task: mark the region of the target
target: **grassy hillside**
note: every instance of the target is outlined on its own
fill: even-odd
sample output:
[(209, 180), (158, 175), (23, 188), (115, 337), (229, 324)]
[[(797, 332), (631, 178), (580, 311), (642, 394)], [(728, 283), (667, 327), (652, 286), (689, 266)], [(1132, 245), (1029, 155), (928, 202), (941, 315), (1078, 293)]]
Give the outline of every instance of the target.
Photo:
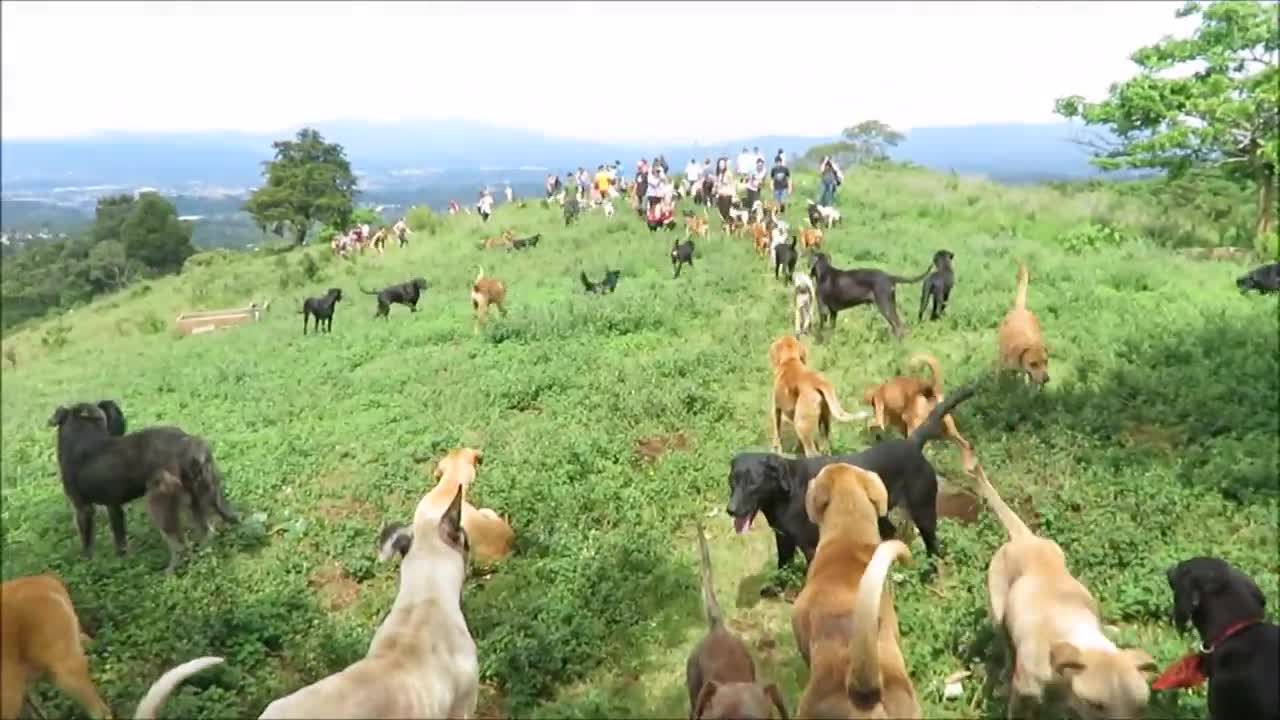
[[(697, 266), (670, 278), (670, 235), (650, 235), (633, 215), (589, 216), (567, 231), (554, 210), (501, 208), (487, 227), (473, 217), (448, 218), (437, 236), (415, 235), (409, 249), (345, 264), (320, 248), (272, 257), (208, 253), (181, 276), (145, 285), (5, 338), (3, 410), (3, 578), (54, 570), (63, 576), (91, 635), (91, 671), (108, 703), (127, 714), (161, 670), (201, 654), (226, 655), (227, 665), (195, 678), (168, 703), (167, 717), (240, 717), (359, 658), (392, 600), (398, 568), (374, 563), (375, 532), (387, 521), (405, 520), (432, 481), (427, 460), (464, 443), (486, 451), (473, 499), (508, 516), (519, 534), (517, 555), (493, 575), (468, 585), (463, 604), (480, 652), (485, 717), (685, 716), (684, 658), (703, 629), (693, 524), (707, 522), (721, 604), (794, 709), (804, 681), (784, 601), (758, 597), (776, 561), (768, 527), (736, 537), (724, 512), (729, 457), (766, 443), (767, 344), (791, 327), (790, 293), (742, 241), (715, 237), (699, 245)], [(1280, 597), (1277, 569), (1278, 344), (1276, 299), (1239, 296), (1231, 282), (1248, 263), (1197, 261), (1158, 246), (1149, 230), (1171, 218), (1103, 188), (1068, 194), (1046, 188), (1014, 189), (919, 171), (852, 172), (839, 198), (847, 222), (828, 236), (837, 266), (869, 265), (917, 275), (939, 247), (955, 252), (958, 283), (947, 320), (916, 324), (918, 286), (901, 286), (898, 300), (910, 334), (899, 344), (870, 308), (846, 312), (831, 340), (812, 346), (811, 361), (834, 382), (847, 409), (856, 405), (864, 385), (903, 371), (911, 352), (929, 350), (942, 361), (948, 388), (984, 383), (955, 416), (1004, 495), (1061, 546), (1124, 643), (1141, 645), (1167, 665), (1192, 642), (1171, 629), (1164, 568), (1185, 557), (1211, 553), (1239, 565), (1265, 589), (1274, 618)], [(105, 398), (120, 400), (133, 427), (173, 422), (212, 441), (231, 499), (251, 520), (221, 535), (177, 578), (161, 575), (167, 551), (139, 505), (128, 510), (131, 553), (116, 559), (100, 513), (95, 559), (79, 560), (70, 511), (60, 489), (48, 416), (58, 404)], [(1003, 698), (982, 688), (1000, 654), (985, 619), (985, 567), (1003, 532), (982, 505), (955, 500), (939, 531), (947, 557), (938, 579), (924, 582), (921, 562), (894, 572), (904, 652), (928, 717), (1003, 717)], [(1016, 257), (1031, 265), (1030, 298), (1050, 345), (1052, 382), (1042, 394), (991, 382), (997, 323), (1013, 300)], [(169, 328), (179, 310), (274, 298), (263, 323), (223, 333), (177, 339)], [(507, 284), (511, 315), (475, 333), (467, 294), (478, 264)], [(357, 292), (418, 275), (432, 283), (418, 314), (396, 306), (388, 323), (373, 321), (373, 300)], [(345, 290), (330, 336), (301, 336), (299, 300), (335, 284)], [(478, 240), (506, 228), (543, 234), (542, 245), (524, 254), (477, 250)], [(1201, 718), (1204, 694), (1160, 693), (1152, 717)], [(597, 279), (607, 265), (624, 273), (616, 295), (587, 298), (575, 278), (581, 269)], [(941, 474), (963, 484), (957, 451), (939, 442), (929, 450)], [(832, 440), (841, 451), (862, 448), (876, 438), (854, 425), (836, 425)], [(942, 679), (963, 668), (975, 672), (959, 701), (942, 700)], [(47, 687), (39, 692), (46, 711), (70, 713), (71, 701)]]

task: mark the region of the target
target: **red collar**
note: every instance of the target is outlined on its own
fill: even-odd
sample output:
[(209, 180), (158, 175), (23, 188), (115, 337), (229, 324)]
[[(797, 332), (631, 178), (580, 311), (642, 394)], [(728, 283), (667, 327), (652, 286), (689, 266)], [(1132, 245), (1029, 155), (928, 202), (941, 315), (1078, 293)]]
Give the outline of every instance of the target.
[(1223, 642), (1247, 628), (1260, 622), (1255, 619), (1238, 622), (1228, 626), (1208, 645), (1200, 644), (1196, 652), (1183, 657), (1167, 668), (1152, 685), (1152, 689), (1157, 690), (1192, 688), (1203, 684), (1207, 678), (1201, 668), (1201, 660), (1211, 654)]

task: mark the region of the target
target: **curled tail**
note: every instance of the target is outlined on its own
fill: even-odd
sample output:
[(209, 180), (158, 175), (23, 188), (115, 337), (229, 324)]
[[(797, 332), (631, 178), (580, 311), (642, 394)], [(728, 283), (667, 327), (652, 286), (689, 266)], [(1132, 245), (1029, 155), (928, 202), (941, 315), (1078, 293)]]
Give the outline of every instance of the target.
[(580, 278), (585, 290), (590, 291), (592, 290), (594, 286), (589, 280), (584, 271), (580, 271)]
[(931, 376), (929, 388), (934, 398), (940, 398), (943, 394), (943, 377), (939, 362), (935, 357), (927, 353), (917, 353), (910, 358), (909, 365), (913, 368), (923, 365), (927, 366), (930, 370)]
[(379, 295), (378, 291), (369, 291), (365, 289), (361, 286), (358, 286), (358, 289), (363, 293), (370, 295)]
[(1035, 535), (1015, 512), (1005, 503), (996, 490), (990, 483), (981, 464), (977, 464), (975, 471), (979, 492), (992, 508), (1009, 535), (1012, 541), (1022, 537)]
[(698, 528), (698, 535), (701, 563), (702, 591), (705, 615), (709, 626), (713, 629), (723, 625), (723, 615), (715, 597), (710, 556), (704, 530), (699, 521)]
[(922, 450), (927, 441), (940, 437), (942, 428), (942, 419), (951, 412), (953, 408), (973, 395), (977, 390), (972, 386), (966, 386), (948, 397), (937, 405), (930, 413), (925, 422), (910, 434), (908, 438), (916, 447)]
[(1026, 308), (1029, 280), (1029, 273), (1025, 264), (1020, 260), (1018, 261), (1017, 282), (1017, 289), (1014, 308), (1021, 310)]
[(151, 720), (156, 717), (158, 710), (175, 688), (190, 676), (207, 668), (225, 661), (220, 657), (207, 656), (186, 662), (171, 669), (162, 675), (150, 688), (139, 704), (134, 716), (136, 720)]
[(885, 581), (890, 567), (897, 560), (909, 561), (911, 557), (908, 547), (900, 540), (888, 540), (878, 545), (859, 582), (855, 601), (854, 618), (850, 650), (850, 656), (854, 659), (849, 668), (846, 683), (850, 699), (856, 703), (859, 698), (874, 698), (874, 704), (880, 704), (881, 676), (878, 640), (881, 604)]
[(902, 277), (890, 274), (889, 277), (894, 284), (921, 282), (921, 281), (932, 272), (932, 266), (923, 273), (918, 276), (912, 278)]
[(860, 412), (855, 414), (851, 414), (845, 411), (840, 404), (836, 396), (834, 389), (829, 382), (824, 382), (817, 387), (823, 398), (823, 399), (833, 418), (841, 422), (849, 422), (866, 419), (870, 414), (866, 412)]
[(483, 277), (483, 267), (478, 265), (478, 274), (475, 283), (479, 283), (479, 282)]

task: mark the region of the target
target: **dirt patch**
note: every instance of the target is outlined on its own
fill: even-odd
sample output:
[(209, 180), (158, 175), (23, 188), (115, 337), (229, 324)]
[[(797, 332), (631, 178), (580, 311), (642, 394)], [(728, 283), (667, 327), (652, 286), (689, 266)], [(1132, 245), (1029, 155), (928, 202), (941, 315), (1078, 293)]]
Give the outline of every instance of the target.
[(936, 505), (938, 517), (951, 519), (965, 525), (975, 522), (981, 509), (981, 500), (966, 492), (951, 488), (949, 489), (940, 489), (937, 498)]
[(1140, 446), (1153, 448), (1172, 455), (1181, 440), (1181, 435), (1178, 431), (1171, 429), (1139, 424), (1134, 424), (1126, 427), (1122, 434), (1123, 441), (1128, 447)]
[(688, 438), (681, 432), (669, 435), (657, 435), (638, 441), (636, 447), (637, 456), (643, 461), (652, 463), (659, 459), (664, 454), (671, 451), (683, 451), (688, 449), (690, 445)]
[(314, 507), (314, 513), (329, 521), (336, 521), (352, 519), (357, 519), (371, 525), (376, 525), (380, 518), (380, 513), (367, 503), (354, 498), (332, 498), (323, 500)]
[(313, 573), (309, 579), (309, 585), (321, 598), (328, 610), (332, 611), (343, 610), (352, 606), (358, 601), (360, 592), (359, 583), (346, 574), (342, 567), (335, 563), (330, 563)]
[(479, 688), (478, 699), (474, 717), (478, 720), (504, 720), (508, 717), (506, 709), (507, 705), (507, 700), (498, 687), (491, 683), (482, 683)]

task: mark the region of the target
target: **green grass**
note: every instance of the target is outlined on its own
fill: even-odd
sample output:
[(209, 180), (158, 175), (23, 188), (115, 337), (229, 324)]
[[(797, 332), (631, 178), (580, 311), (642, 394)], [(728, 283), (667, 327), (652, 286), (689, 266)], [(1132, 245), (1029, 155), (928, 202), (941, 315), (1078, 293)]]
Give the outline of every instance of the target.
[[(19, 363), (3, 375), (3, 578), (52, 571), (62, 575), (91, 634), (90, 669), (107, 702), (126, 714), (161, 670), (201, 654), (225, 655), (228, 664), (194, 678), (169, 701), (169, 717), (250, 716), (279, 696), (359, 659), (393, 597), (398, 568), (374, 563), (374, 536), (385, 521), (404, 520), (432, 481), (424, 458), (464, 444), (486, 450), (473, 499), (508, 515), (518, 535), (517, 556), (463, 595), (485, 682), (481, 712), (549, 717), (684, 716), (683, 660), (702, 630), (693, 526), (700, 516), (708, 525), (721, 604), (794, 709), (804, 682), (784, 602), (757, 595), (776, 562), (768, 529), (733, 537), (724, 510), (730, 456), (766, 443), (767, 344), (791, 328), (790, 294), (742, 239), (699, 242), (697, 266), (670, 279), (670, 235), (650, 235), (633, 215), (590, 216), (566, 231), (556, 210), (501, 208), (487, 227), (473, 217), (448, 218), (437, 235), (415, 235), (410, 249), (348, 263), (328, 259), (327, 247), (280, 255), (211, 254), (181, 277), (152, 282), (4, 338)], [(898, 169), (851, 172), (840, 199), (847, 223), (827, 236), (836, 266), (871, 265), (914, 276), (940, 247), (955, 251), (958, 283), (946, 321), (916, 324), (918, 286), (901, 286), (898, 300), (910, 334), (899, 344), (869, 307), (844, 313), (831, 340), (812, 346), (811, 362), (833, 381), (848, 409), (866, 384), (903, 371), (910, 353), (927, 349), (942, 361), (948, 388), (985, 383), (956, 416), (999, 488), (1059, 543), (1125, 643), (1140, 644), (1166, 665), (1190, 645), (1171, 628), (1163, 568), (1190, 555), (1219, 555), (1251, 573), (1277, 607), (1278, 336), (1276, 299), (1239, 296), (1232, 283), (1244, 263), (1191, 261), (1160, 246), (1141, 229), (1155, 220), (1141, 204), (1101, 189), (1067, 194)], [(120, 400), (133, 428), (169, 422), (210, 439), (227, 478), (229, 496), (252, 520), (217, 537), (179, 577), (161, 575), (167, 551), (139, 505), (128, 509), (131, 554), (116, 559), (100, 514), (95, 558), (79, 559), (69, 508), (60, 491), (49, 416), (58, 404), (106, 398)], [(919, 563), (896, 571), (896, 601), (910, 670), (928, 717), (1003, 717), (1003, 700), (981, 688), (998, 652), (985, 619), (985, 566), (1003, 534), (984, 508), (973, 524), (944, 519), (939, 532), (947, 556), (940, 578), (926, 584)], [(1030, 299), (1050, 344), (1052, 383), (1042, 395), (991, 382), (997, 324), (1013, 299), (1016, 256), (1032, 268)], [(273, 297), (263, 322), (222, 333), (178, 339), (169, 328), (181, 310), (238, 304)], [(510, 315), (475, 333), (467, 294), (478, 265), (507, 283)], [(432, 282), (418, 314), (396, 306), (388, 322), (373, 322), (373, 300), (357, 292), (418, 275)], [(333, 285), (345, 288), (331, 336), (301, 337), (299, 300)], [(523, 253), (477, 250), (478, 240), (506, 228), (544, 234), (541, 246)], [(1157, 693), (1151, 716), (1195, 718), (1205, 713), (1202, 693)], [(607, 265), (624, 271), (617, 294), (587, 298), (576, 280), (579, 269), (598, 279)], [(942, 679), (961, 668), (974, 671), (961, 701), (942, 701)], [(834, 427), (836, 449), (855, 450), (876, 440), (854, 425)], [(640, 440), (680, 436), (686, 441), (651, 462), (638, 456)], [(929, 451), (941, 474), (960, 477), (955, 448), (937, 443)], [(46, 711), (79, 713), (60, 692), (41, 687)]]

